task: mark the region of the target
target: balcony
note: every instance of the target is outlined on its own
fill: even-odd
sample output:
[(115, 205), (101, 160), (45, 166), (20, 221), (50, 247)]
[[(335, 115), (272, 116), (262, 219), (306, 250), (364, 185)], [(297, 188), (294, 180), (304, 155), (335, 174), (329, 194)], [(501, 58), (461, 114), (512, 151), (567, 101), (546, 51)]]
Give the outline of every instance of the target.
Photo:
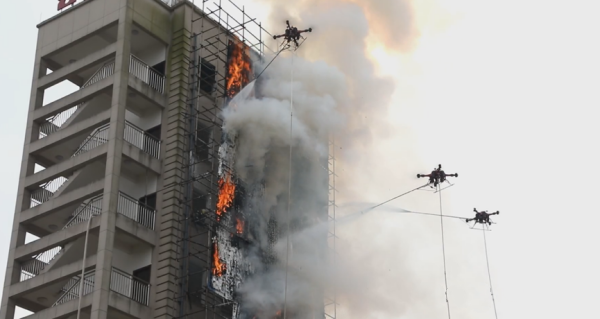
[(149, 306), (150, 284), (142, 280), (113, 267), (110, 280), (110, 287), (111, 291), (115, 292), (131, 299), (143, 305)]
[(130, 59), (129, 73), (133, 75), (137, 78), (141, 80), (148, 85), (153, 89), (158, 92), (164, 94), (165, 77), (157, 71), (145, 63), (140, 59), (131, 54)]
[(126, 124), (124, 134), (124, 140), (140, 149), (154, 158), (159, 159), (160, 153), (160, 141), (154, 137), (150, 135), (140, 128), (134, 125), (127, 121)]
[(120, 191), (117, 206), (117, 213), (118, 213), (130, 219), (135, 221), (143, 226), (154, 231), (156, 210), (121, 192)]

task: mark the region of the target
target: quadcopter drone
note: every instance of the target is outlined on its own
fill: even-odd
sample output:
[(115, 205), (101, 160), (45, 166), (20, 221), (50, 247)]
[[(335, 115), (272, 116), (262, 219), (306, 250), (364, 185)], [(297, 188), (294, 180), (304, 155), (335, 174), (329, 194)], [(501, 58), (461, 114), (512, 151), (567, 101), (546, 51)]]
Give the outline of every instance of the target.
[[(443, 182), (447, 181), (446, 177), (458, 177), (458, 174), (446, 174), (441, 168), (441, 164), (439, 164), (438, 168), (433, 170), (430, 174), (417, 174), (417, 178), (428, 177), (432, 188), (436, 188), (437, 186), (442, 184)], [(450, 183), (449, 180), (448, 183)]]
[(305, 38), (300, 35), (303, 33), (308, 32), (312, 32), (312, 28), (310, 28), (303, 30), (298, 30), (298, 28), (290, 25), (289, 20), (286, 20), (286, 22), (287, 26), (285, 31), (284, 34), (278, 35), (274, 35), (273, 38), (276, 39), (283, 37), (284, 41), (282, 45), (290, 45), (290, 42), (293, 42), (295, 44), (295, 48), (298, 48), (300, 45), (298, 41), (302, 38), (303, 39)]
[(476, 214), (474, 218), (464, 220), (468, 223), (472, 221), (476, 221), (475, 222), (471, 228), (473, 229), (477, 224), (480, 224), (489, 229), (489, 227), (494, 223), (490, 220), (490, 216), (495, 215), (499, 215), (499, 211), (493, 212), (494, 213), (489, 213), (486, 211), (479, 211), (475, 208), (474, 207), (474, 211)]

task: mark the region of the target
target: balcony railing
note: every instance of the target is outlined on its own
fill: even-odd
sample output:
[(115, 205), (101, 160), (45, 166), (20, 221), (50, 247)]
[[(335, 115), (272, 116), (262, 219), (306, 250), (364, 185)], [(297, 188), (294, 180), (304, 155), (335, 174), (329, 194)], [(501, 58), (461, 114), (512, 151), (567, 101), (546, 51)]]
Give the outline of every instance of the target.
[[(39, 126), (39, 140), (59, 130), (75, 113), (75, 112), (87, 102), (84, 102), (57, 114), (49, 118)], [(81, 89), (85, 88), (98, 82), (114, 74), (115, 64), (114, 60), (106, 63), (89, 78), (81, 87)]]
[(99, 215), (102, 211), (102, 206), (103, 194), (101, 194), (92, 198), (88, 201), (83, 203), (82, 205), (78, 207), (72, 215), (72, 217), (62, 229), (66, 229), (72, 226), (88, 220), (93, 216)]
[(26, 261), (21, 264), (20, 282), (33, 278), (41, 273), (49, 263), (53, 260), (62, 252), (63, 248), (62, 246), (58, 246), (53, 248), (39, 254), (35, 256), (30, 260)]
[(124, 134), (124, 140), (137, 147), (153, 157), (159, 159), (160, 153), (160, 141), (134, 125), (128, 122), (126, 122)]
[[(67, 288), (65, 292), (61, 296), (53, 305), (53, 307), (63, 304), (72, 300), (78, 299), (80, 294), (80, 279), (81, 275), (75, 277), (70, 280), (65, 287)], [(93, 292), (94, 288), (95, 270), (90, 270), (84, 274), (83, 288), (82, 291), (84, 296)]]
[(125, 296), (141, 304), (148, 306), (149, 302), (150, 284), (140, 279), (134, 277), (124, 272), (113, 267), (112, 270), (110, 282), (110, 289), (117, 293)]
[(109, 129), (110, 125), (109, 124), (105, 124), (96, 129), (82, 142), (80, 146), (77, 150), (72, 157), (82, 154), (108, 142), (109, 133)]
[(60, 189), (68, 180), (67, 178), (60, 176), (60, 177), (40, 185), (40, 187), (30, 192), (30, 208), (40, 205), (51, 199), (55, 193), (59, 191)]
[(119, 193), (119, 196), (117, 206), (117, 213), (129, 218), (150, 229), (154, 230), (156, 210), (123, 193)]
[(138, 58), (131, 54), (129, 72), (133, 75), (141, 80), (147, 84), (153, 89), (157, 91), (163, 95), (164, 91), (165, 77), (157, 71), (143, 62), (142, 60)]

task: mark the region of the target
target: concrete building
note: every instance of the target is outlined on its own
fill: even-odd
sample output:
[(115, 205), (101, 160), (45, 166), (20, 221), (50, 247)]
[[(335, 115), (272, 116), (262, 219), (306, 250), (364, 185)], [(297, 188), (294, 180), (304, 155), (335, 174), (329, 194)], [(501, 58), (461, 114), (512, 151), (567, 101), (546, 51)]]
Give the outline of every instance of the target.
[[(186, 0), (82, 0), (38, 25), (39, 31), (18, 194), (2, 299), (0, 318), (14, 318), (15, 305), (33, 312), (28, 318), (76, 318), (80, 308), (80, 318), (174, 318), (179, 314), (177, 296), (182, 296), (178, 279), (182, 212), (185, 189), (189, 125), (186, 115), (190, 102), (190, 84), (194, 78), (190, 64), (194, 59), (192, 33), (201, 33), (206, 37), (195, 45), (206, 50), (199, 58), (212, 57), (201, 64), (203, 74), (200, 89), (205, 92), (194, 102), (200, 114), (212, 119), (212, 125), (197, 124), (196, 142), (205, 135), (205, 153), (194, 169), (212, 175), (216, 168), (210, 156), (219, 146), (211, 142), (220, 140), (220, 124), (214, 116), (215, 108), (222, 104), (227, 55), (227, 30), (208, 19), (198, 22), (203, 15)], [(65, 80), (75, 83), (80, 89), (51, 103), (43, 104), (45, 91)], [(214, 317), (206, 310), (194, 318)], [(214, 205), (214, 198), (208, 197), (201, 205)], [(209, 186), (197, 190), (207, 194)]]

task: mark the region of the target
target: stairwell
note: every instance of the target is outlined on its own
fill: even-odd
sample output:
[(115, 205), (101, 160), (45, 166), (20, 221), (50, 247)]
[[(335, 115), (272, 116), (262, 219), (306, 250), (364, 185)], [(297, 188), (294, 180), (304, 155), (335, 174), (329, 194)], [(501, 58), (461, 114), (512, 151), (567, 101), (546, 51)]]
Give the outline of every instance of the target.
[[(67, 126), (77, 118), (83, 111), (89, 102), (86, 101), (46, 119), (44, 123), (39, 126), (39, 139), (44, 138), (54, 133)], [(80, 87), (83, 89), (100, 81), (114, 74), (115, 60), (105, 63)]]

